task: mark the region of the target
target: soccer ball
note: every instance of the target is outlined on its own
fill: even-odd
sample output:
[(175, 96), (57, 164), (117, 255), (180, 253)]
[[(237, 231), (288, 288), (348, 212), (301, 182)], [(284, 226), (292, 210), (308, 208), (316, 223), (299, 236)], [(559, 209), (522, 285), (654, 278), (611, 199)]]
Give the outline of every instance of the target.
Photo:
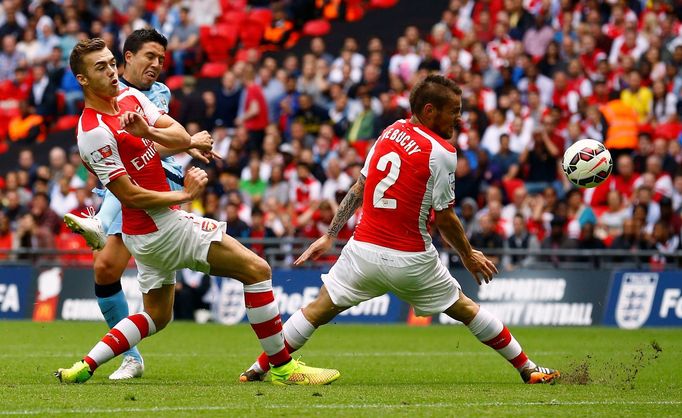
[(593, 139), (584, 139), (576, 142), (567, 149), (564, 154), (562, 164), (562, 168), (568, 179), (577, 186), (587, 188), (592, 188), (602, 183), (611, 173), (613, 166), (612, 158), (610, 152), (606, 149), (602, 143)]

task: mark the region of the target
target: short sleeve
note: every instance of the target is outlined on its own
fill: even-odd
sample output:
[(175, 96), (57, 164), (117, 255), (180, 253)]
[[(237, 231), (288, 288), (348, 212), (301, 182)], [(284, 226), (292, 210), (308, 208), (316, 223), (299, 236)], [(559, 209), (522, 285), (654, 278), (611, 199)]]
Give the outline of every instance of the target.
[(105, 128), (100, 126), (86, 132), (79, 133), (78, 138), (78, 144), (80, 155), (82, 160), (99, 179), (104, 186), (127, 173), (120, 157), (116, 141), (111, 132)]
[(443, 210), (453, 206), (455, 199), (455, 173), (457, 157), (455, 152), (451, 152), (435, 145), (430, 158), (430, 166), (433, 179), (432, 208), (437, 211)]
[(157, 106), (148, 99), (144, 94), (137, 90), (131, 89), (133, 93), (140, 103), (145, 117), (147, 121), (150, 126), (154, 126), (159, 118), (164, 112)]
[(372, 146), (366, 157), (363, 167), (361, 170), (361, 174), (366, 178), (367, 178), (369, 170), (370, 163), (373, 156), (376, 145), (378, 143), (378, 139)]

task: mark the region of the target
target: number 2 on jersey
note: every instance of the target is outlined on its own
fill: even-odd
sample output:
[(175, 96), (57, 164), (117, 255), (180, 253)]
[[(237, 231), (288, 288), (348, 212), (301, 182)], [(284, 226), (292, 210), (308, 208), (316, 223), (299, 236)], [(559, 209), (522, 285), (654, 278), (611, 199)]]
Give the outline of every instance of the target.
[(377, 185), (374, 191), (373, 198), (373, 205), (375, 208), (386, 209), (397, 209), (397, 200), (395, 199), (384, 198), (384, 193), (397, 181), (400, 171), (401, 161), (397, 152), (391, 152), (384, 155), (378, 160), (376, 168), (380, 171), (385, 171), (389, 162), (392, 164), (388, 173)]

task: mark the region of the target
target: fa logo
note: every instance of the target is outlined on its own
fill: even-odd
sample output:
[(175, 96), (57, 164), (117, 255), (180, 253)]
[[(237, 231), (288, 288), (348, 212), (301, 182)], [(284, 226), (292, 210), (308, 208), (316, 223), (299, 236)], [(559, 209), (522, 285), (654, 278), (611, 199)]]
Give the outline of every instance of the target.
[(650, 315), (657, 286), (658, 280), (658, 273), (626, 273), (623, 276), (615, 313), (616, 322), (620, 328), (629, 329), (635, 329), (639, 328), (646, 322)]

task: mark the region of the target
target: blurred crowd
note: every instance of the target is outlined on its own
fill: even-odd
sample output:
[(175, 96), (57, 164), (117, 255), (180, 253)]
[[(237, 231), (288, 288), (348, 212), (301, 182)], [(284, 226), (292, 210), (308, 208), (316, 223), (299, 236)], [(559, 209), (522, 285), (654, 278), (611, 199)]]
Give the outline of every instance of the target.
[[(75, 149), (52, 148), (48, 166), (36, 166), (30, 144), (45, 139), (45, 124), (26, 121), (35, 115), (54, 121), (58, 116), (55, 91), (63, 94), (63, 113), (78, 113), (82, 94), (65, 61), (72, 47), (82, 37), (102, 36), (120, 61), (122, 41), (131, 30), (152, 25), (171, 40), (164, 78), (175, 80), (170, 113), (191, 132), (211, 131), (220, 159), (205, 167), (211, 177), (204, 198), (187, 206), (189, 210), (228, 222), (228, 233), (238, 238), (317, 237), (325, 232), (342, 197), (358, 177), (371, 142), (393, 121), (410, 116), (408, 97), (411, 85), (430, 72), (439, 72), (456, 81), (463, 89), (463, 118), (451, 141), (457, 146), (456, 209), (474, 246), (483, 248), (652, 249), (660, 253), (648, 260), (658, 266), (666, 263), (665, 255), (679, 249), (682, 202), (681, 102), (682, 74), (682, 5), (672, 1), (580, 0), (452, 0), (429, 31), (408, 25), (396, 40), (375, 36), (362, 46), (354, 37), (346, 38), (340, 51), (329, 51), (322, 36), (298, 40), (309, 45), (306, 52), (275, 59), (259, 47), (248, 50), (207, 87), (195, 77), (197, 57), (201, 57), (200, 28), (215, 22), (227, 1), (209, 0), (179, 1), (3, 1), (0, 11), (0, 85), (23, 92), (19, 100), (26, 134), (10, 146), (23, 147), (16, 166), (0, 179), (0, 248), (57, 247), (65, 232), (60, 218), (67, 212), (79, 213), (98, 204), (96, 179), (85, 170)], [(585, 137), (603, 141), (614, 157), (614, 173), (603, 185), (587, 191), (573, 188), (559, 169), (561, 156), (570, 144)], [(302, 1), (242, 5), (249, 11), (268, 6), (284, 21), (296, 21), (291, 13)], [(495, 260), (510, 268), (533, 262), (530, 257), (516, 256)], [(361, 216), (358, 212), (340, 236), (347, 239)], [(314, 7), (343, 2), (311, 1)], [(0, 105), (8, 100), (6, 91), (0, 89)], [(179, 157), (184, 165), (196, 164), (185, 155)], [(253, 248), (263, 255), (264, 245)]]

